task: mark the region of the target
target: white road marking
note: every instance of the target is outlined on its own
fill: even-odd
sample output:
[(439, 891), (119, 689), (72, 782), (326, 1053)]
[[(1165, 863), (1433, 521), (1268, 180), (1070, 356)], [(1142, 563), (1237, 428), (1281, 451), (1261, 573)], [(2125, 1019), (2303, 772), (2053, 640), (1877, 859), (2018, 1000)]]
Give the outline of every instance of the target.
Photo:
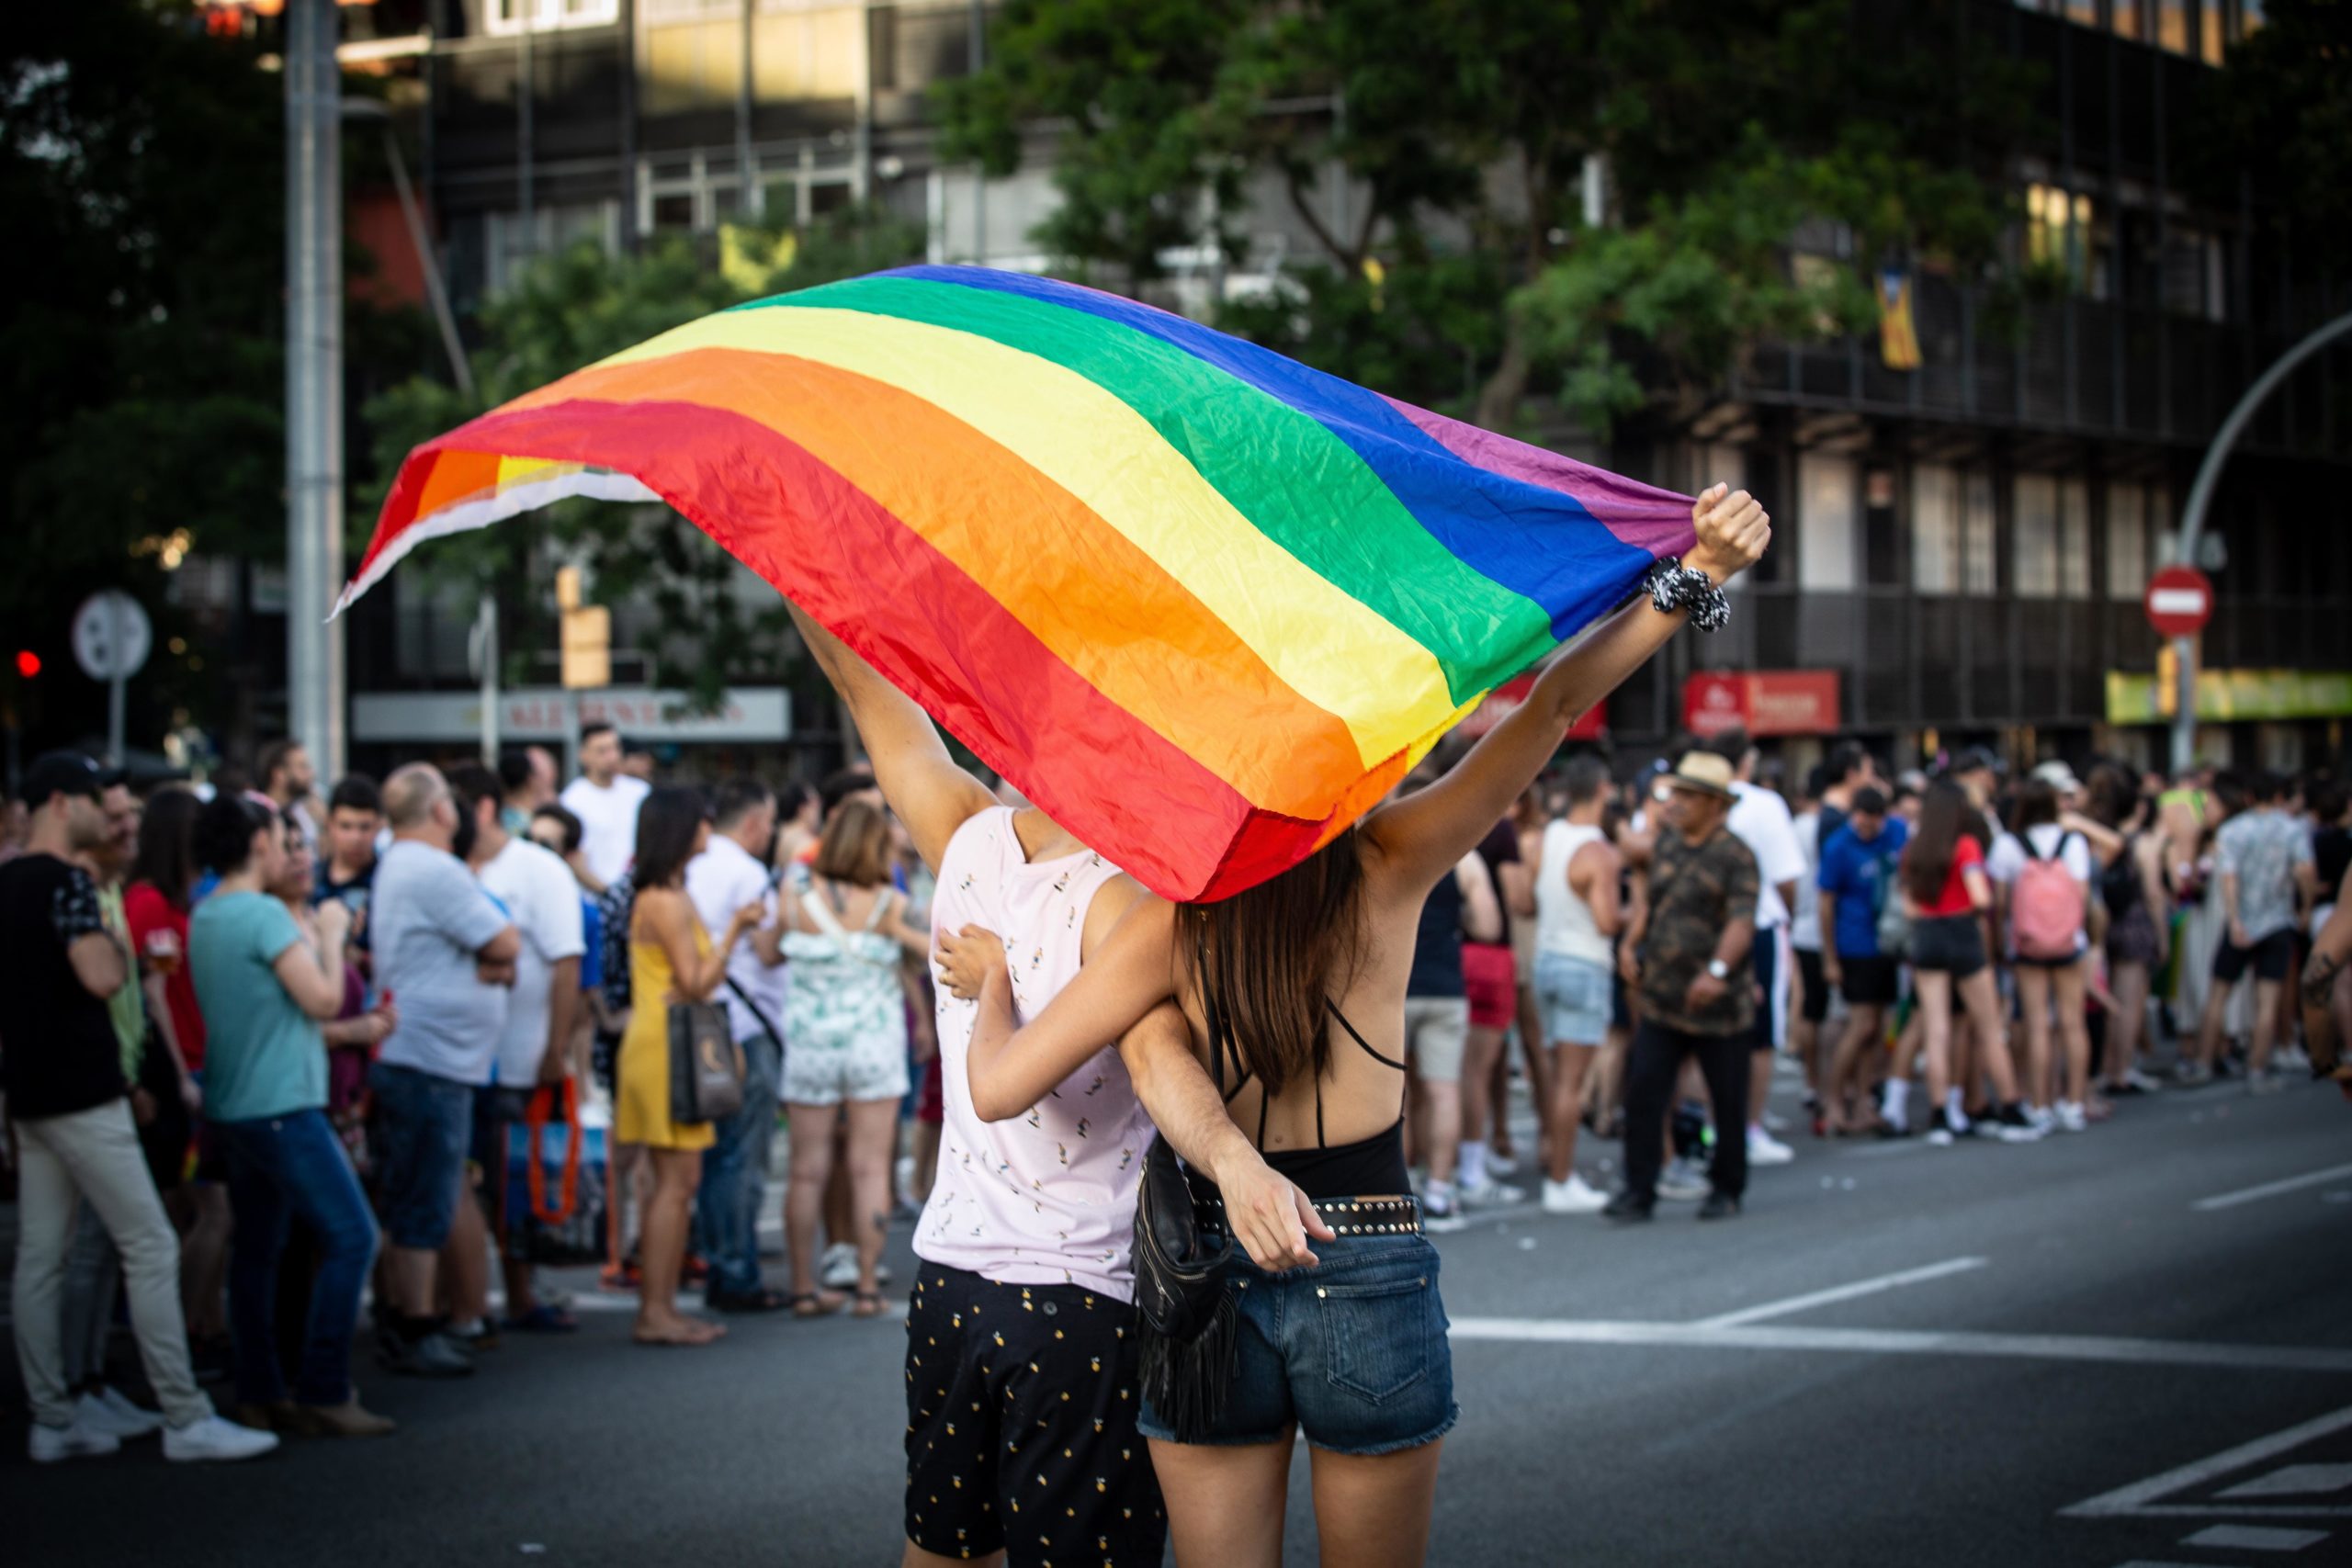
[(2119, 1515), (2166, 1515), (2185, 1512), (2252, 1514), (2306, 1513), (2352, 1513), (2339, 1509), (2198, 1507), (2191, 1509), (2151, 1507), (2157, 1500), (2256, 1464), (2352, 1427), (2352, 1405), (2062, 1509), (2062, 1517), (2111, 1517)]
[(1924, 1282), (1986, 1267), (1988, 1260), (1981, 1257), (1962, 1257), (1755, 1306), (1702, 1320), (1698, 1326), (1716, 1328), (1730, 1327), (1808, 1310), (1815, 1307), (1875, 1294), (1907, 1285)]
[(2323, 1495), (2352, 1489), (2352, 1463), (2289, 1465), (2220, 1493), (2222, 1498), (2241, 1498)]
[(2194, 1212), (2204, 1213), (2222, 1210), (2312, 1187), (2352, 1176), (2352, 1164), (2346, 1164), (2197, 1201), (2190, 1205)]
[(1454, 1320), (1450, 1333), (1456, 1340), (1924, 1355), (2352, 1374), (2352, 1349), (2219, 1344), (2100, 1337), (1863, 1329), (1763, 1325), (1713, 1325), (1709, 1324), (1464, 1317)]
[(2211, 1526), (2183, 1539), (2181, 1544), (2217, 1550), (2240, 1550), (2285, 1552), (2300, 1551), (2328, 1539), (2328, 1531), (2228, 1524)]

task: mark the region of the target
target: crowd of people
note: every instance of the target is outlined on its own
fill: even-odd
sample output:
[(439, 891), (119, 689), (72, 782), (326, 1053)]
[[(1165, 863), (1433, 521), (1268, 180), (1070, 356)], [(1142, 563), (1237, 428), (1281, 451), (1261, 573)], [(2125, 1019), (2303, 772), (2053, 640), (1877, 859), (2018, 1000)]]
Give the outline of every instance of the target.
[[(0, 930), (19, 977), (0, 998), (0, 1057), (22, 1197), (14, 1325), (41, 1461), (100, 1454), (157, 1431), (174, 1460), (254, 1458), (285, 1437), (390, 1433), (354, 1386), (356, 1345), (393, 1376), (468, 1377), (501, 1335), (570, 1333), (575, 1303), (537, 1278), (548, 1261), (601, 1264), (601, 1287), (637, 1292), (639, 1343), (707, 1347), (738, 1314), (884, 1315), (888, 1225), (916, 1216), (907, 1377), (910, 1554), (1159, 1560), (1255, 1560), (1278, 1521), (1293, 1428), (1313, 1444), (1325, 1550), (1374, 1562), (1425, 1537), (1441, 1438), (1455, 1419), (1432, 1233), (1536, 1193), (1543, 1212), (1638, 1223), (1679, 1199), (1711, 1221), (1741, 1213), (1752, 1171), (1800, 1157), (1769, 1096), (1781, 1057), (1803, 1067), (1812, 1134), (2031, 1141), (2094, 1127), (2121, 1097), (2154, 1091), (2166, 1032), (2181, 1083), (2235, 1074), (2267, 1093), (2300, 1062), (2292, 996), (2303, 967), (2352, 1023), (2345, 940), (2312, 944), (2352, 860), (2342, 785), (2225, 772), (2173, 781), (2050, 761), (2014, 781), (1984, 751), (1892, 778), (1858, 745), (1793, 781), (1737, 731), (1688, 743), (1628, 776), (1590, 753), (1558, 759), (1558, 737), (1763, 547), (1761, 509), (1717, 489), (1699, 502), (1701, 548), (1577, 649), (1477, 747), (1442, 754), (1329, 848), (1258, 888), (1211, 906), (1157, 900), (1031, 804), (956, 766), (925, 715), (823, 627), (799, 623), (874, 759), (810, 787), (653, 782), (607, 726), (586, 731), (569, 785), (547, 751), (320, 784), (300, 746), (271, 747), (245, 780), (133, 793), (81, 755), (51, 753), (25, 773), (23, 834), (0, 864)], [(1168, 1246), (1230, 1242), (1219, 1269), (1157, 1271), (1138, 1249), (1136, 1195), (1163, 1159)], [(789, 1139), (784, 1285), (763, 1278), (759, 1219), (780, 1122)], [(157, 1411), (107, 1383), (107, 1347), (120, 1290)], [(729, 1052), (740, 1102), (684, 1115), (679, 1076)], [(215, 1369), (234, 1387), (225, 1419), (198, 1385)], [(1171, 1327), (1204, 1276), (1219, 1303)], [(725, 1039), (680, 1041), (699, 1003)]]

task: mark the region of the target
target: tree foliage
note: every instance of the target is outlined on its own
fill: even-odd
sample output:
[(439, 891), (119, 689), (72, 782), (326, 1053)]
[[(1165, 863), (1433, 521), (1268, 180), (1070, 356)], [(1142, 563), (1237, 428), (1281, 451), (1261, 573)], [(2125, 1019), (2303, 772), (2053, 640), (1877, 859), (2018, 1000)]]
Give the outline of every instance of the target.
[[(100, 586), (127, 587), (161, 610), (166, 538), (232, 557), (271, 554), (283, 535), (281, 163), (282, 120), (277, 78), (263, 73), (243, 41), (204, 37), (189, 6), (158, 0), (85, 0), (13, 13), (0, 63), (0, 197), (17, 282), (0, 332), (0, 365), (11, 416), (0, 429), (0, 530), (17, 569), (0, 576), (0, 620), (45, 654), (62, 681), (67, 614), (83, 594)], [(158, 653), (141, 686), (169, 703), (194, 698), (208, 682)]]
[[(987, 71), (942, 93), (948, 153), (1009, 171), (1033, 121), (1058, 123), (1056, 174), (1064, 201), (1036, 237), (1074, 266), (1107, 265), (1136, 285), (1158, 277), (1170, 250), (1209, 243), (1240, 259), (1242, 194), (1270, 179), (1320, 253), (1295, 267), (1287, 296), (1228, 308), (1226, 324), (1403, 396), (1464, 406), (1485, 423), (1511, 423), (1530, 389), (1550, 389), (1591, 424), (1639, 406), (1661, 378), (1634, 375), (1633, 355), (1662, 366), (1670, 396), (1711, 383), (1759, 336), (1802, 338), (1850, 330), (1867, 319), (1866, 270), (1890, 259), (1983, 269), (2009, 215), (1999, 161), (2028, 124), (2026, 79), (1961, 27), (1961, 0), (1923, 0), (1873, 32), (1847, 0), (1012, 0), (991, 33)], [(1792, 232), (1808, 220), (1841, 225), (1849, 240), (1838, 276), (1792, 276), (1785, 254)], [(1582, 191), (1588, 159), (1604, 162), (1614, 195), (1606, 223), (1587, 226)], [(1351, 182), (1351, 222), (1340, 231), (1317, 196), (1332, 165)]]

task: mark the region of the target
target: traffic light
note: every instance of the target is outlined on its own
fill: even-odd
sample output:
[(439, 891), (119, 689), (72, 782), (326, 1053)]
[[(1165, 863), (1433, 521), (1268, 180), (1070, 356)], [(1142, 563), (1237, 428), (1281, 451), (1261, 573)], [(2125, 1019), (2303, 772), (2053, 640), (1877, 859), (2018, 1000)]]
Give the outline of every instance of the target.
[(36, 651), (28, 649), (19, 649), (15, 655), (15, 668), (19, 677), (29, 680), (39, 676), (42, 669), (42, 660)]

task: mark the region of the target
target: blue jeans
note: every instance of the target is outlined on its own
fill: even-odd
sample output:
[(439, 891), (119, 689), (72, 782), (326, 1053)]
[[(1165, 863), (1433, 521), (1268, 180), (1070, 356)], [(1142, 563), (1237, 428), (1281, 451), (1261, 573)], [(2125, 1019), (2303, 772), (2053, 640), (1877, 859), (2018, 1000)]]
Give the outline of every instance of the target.
[(322, 1260), (311, 1291), (309, 1314), (295, 1396), (305, 1404), (339, 1405), (351, 1396), (350, 1362), (362, 1292), (377, 1247), (379, 1230), (343, 1147), (322, 1110), (307, 1110), (275, 1118), (213, 1123), (229, 1156), (229, 1195), (234, 1224), (229, 1280), (236, 1382), (240, 1402), (264, 1404), (286, 1397), (275, 1325), (278, 1271), (291, 1219), (299, 1218), (318, 1238)]
[(457, 1213), (467, 1161), (474, 1144), (477, 1091), (474, 1086), (379, 1060), (371, 1069), (369, 1082), (374, 1094), (375, 1129), (379, 1142), (378, 1181), (384, 1206), (385, 1225), (394, 1247), (436, 1253), (447, 1242)]
[[(1424, 1445), (1444, 1436), (1456, 1421), (1448, 1328), (1438, 1284), (1440, 1254), (1419, 1235), (1340, 1239), (1317, 1245), (1320, 1266), (1270, 1274), (1240, 1257), (1229, 1268), (1229, 1285), (1238, 1315), (1232, 1381), (1222, 1416), (1209, 1434), (1193, 1440), (1208, 1446), (1254, 1445), (1285, 1439), (1295, 1425), (1314, 1447), (1350, 1455), (1382, 1455)], [(1138, 1430), (1148, 1438), (1174, 1441), (1174, 1435), (1148, 1398), (1139, 1408)]]
[(757, 1227), (776, 1122), (780, 1054), (763, 1032), (739, 1042), (747, 1066), (742, 1110), (715, 1128), (715, 1144), (704, 1154), (702, 1177), (696, 1199), (695, 1232), (698, 1245), (710, 1268), (707, 1290), (714, 1294), (747, 1295), (762, 1289)]

